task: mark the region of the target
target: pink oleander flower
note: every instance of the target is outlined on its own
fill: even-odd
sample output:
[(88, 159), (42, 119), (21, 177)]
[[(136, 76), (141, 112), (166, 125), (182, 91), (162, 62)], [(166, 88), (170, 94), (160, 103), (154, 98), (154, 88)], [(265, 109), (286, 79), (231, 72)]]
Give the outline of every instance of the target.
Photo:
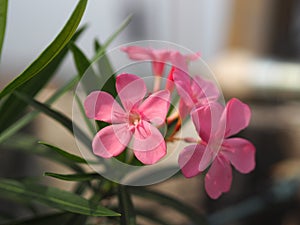
[(172, 75), (172, 77), (178, 93), (181, 98), (179, 102), (179, 111), (181, 118), (185, 118), (191, 111), (193, 109), (197, 107), (203, 106), (215, 101), (219, 98), (220, 94), (218, 89), (214, 83), (210, 81), (204, 79), (199, 76), (190, 77), (184, 67), (179, 68), (181, 69), (175, 69)]
[(171, 51), (167, 50), (163, 50), (153, 49), (149, 47), (132, 46), (128, 46), (126, 47), (122, 47), (121, 50), (127, 53), (129, 58), (133, 60), (150, 60), (152, 61), (152, 65), (153, 71), (155, 76), (163, 76), (164, 67), (166, 62), (169, 61)]
[[(122, 47), (121, 50), (127, 53), (129, 58), (133, 60), (151, 60), (152, 62), (153, 71), (155, 76), (163, 76), (163, 72), (165, 67), (165, 63), (170, 62), (171, 62), (173, 66), (177, 67), (176, 63), (178, 62), (177, 58), (178, 58), (177, 54), (180, 54), (182, 56), (178, 51), (162, 49), (154, 49), (150, 47), (130, 46), (125, 46), (127, 47)], [(191, 61), (197, 60), (200, 56), (200, 53), (196, 53), (192, 54), (188, 54), (183, 56), (185, 62), (184, 63), (186, 64)]]
[(225, 108), (218, 103), (214, 103), (195, 109), (191, 114), (194, 125), (202, 141), (195, 145), (191, 145), (184, 148), (179, 157), (179, 164), (185, 177), (192, 177), (203, 172), (209, 167), (208, 171), (205, 176), (205, 189), (207, 193), (211, 198), (216, 199), (221, 196), (221, 194), (229, 191), (232, 183), (232, 165), (240, 172), (245, 174), (251, 172), (255, 167), (255, 148), (252, 143), (245, 139), (231, 136), (236, 134), (249, 125), (251, 114), (250, 108), (239, 100), (234, 98), (229, 101)]
[(156, 92), (145, 98), (147, 91), (146, 85), (140, 77), (130, 74), (121, 74), (116, 77), (116, 87), (122, 106), (108, 93), (101, 91), (95, 91), (89, 94), (84, 102), (84, 106), (86, 114), (89, 118), (106, 122), (112, 124), (100, 130), (96, 135), (93, 140), (92, 146), (94, 154), (104, 158), (110, 158), (119, 155), (127, 147), (132, 143), (130, 147), (133, 151), (138, 160), (145, 164), (154, 164), (166, 154), (166, 145), (163, 137), (157, 127), (163, 124), (169, 108), (170, 102), (170, 93), (166, 90)]
[(172, 66), (172, 67), (168, 75), (165, 89), (170, 90), (168, 91), (173, 91), (174, 87), (174, 73), (176, 70), (183, 71), (187, 73), (188, 73), (188, 62), (192, 60), (196, 60), (196, 59), (201, 56), (197, 54), (199, 53), (194, 54), (194, 56), (190, 55), (182, 55), (181, 53), (177, 51), (173, 51), (170, 55), (170, 59)]

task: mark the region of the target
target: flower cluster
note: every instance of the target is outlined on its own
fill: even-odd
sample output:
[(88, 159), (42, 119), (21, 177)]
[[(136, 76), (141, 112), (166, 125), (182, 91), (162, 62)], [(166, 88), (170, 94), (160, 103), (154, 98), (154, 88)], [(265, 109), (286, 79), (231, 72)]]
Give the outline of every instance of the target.
[[(224, 106), (218, 102), (220, 94), (214, 83), (199, 76), (190, 77), (188, 70), (188, 63), (199, 58), (200, 54), (183, 55), (177, 51), (152, 49), (135, 46), (129, 46), (121, 49), (133, 60), (148, 60), (152, 62), (152, 67), (155, 78), (159, 78), (163, 76), (166, 63), (170, 63), (172, 67), (169, 72), (165, 87), (161, 89), (160, 79), (155, 79), (153, 90), (150, 95), (142, 78), (132, 74), (121, 74), (116, 77), (116, 89), (120, 100), (119, 102), (111, 95), (102, 91), (95, 91), (89, 94), (84, 103), (86, 114), (89, 118), (106, 122), (110, 124), (99, 131), (94, 138), (92, 145), (94, 154), (104, 158), (110, 158), (118, 155), (128, 148), (132, 149), (135, 156), (139, 161), (145, 164), (154, 164), (167, 154), (166, 141), (181, 140), (176, 137), (176, 133), (180, 128), (182, 122), (190, 116), (199, 136), (197, 140), (188, 137), (181, 139), (190, 142), (195, 142), (181, 150), (178, 161), (184, 177), (193, 177), (200, 173), (205, 173), (205, 190), (211, 198), (216, 199), (223, 193), (229, 191), (232, 180), (232, 166), (241, 173), (248, 173), (255, 168), (255, 148), (252, 143), (242, 138), (232, 137), (249, 125), (251, 114), (250, 107), (234, 97)], [(180, 98), (178, 105), (179, 113), (168, 114), (170, 106), (171, 94), (176, 90)], [(163, 137), (159, 129), (165, 123), (170, 124), (177, 121), (174, 131), (169, 137)]]

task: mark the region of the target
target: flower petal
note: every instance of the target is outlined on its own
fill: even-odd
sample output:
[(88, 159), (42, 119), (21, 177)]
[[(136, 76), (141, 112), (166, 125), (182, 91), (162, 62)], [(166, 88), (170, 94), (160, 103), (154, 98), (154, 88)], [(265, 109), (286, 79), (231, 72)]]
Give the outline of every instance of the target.
[(191, 87), (191, 82), (190, 78), (188, 74), (182, 70), (176, 68), (174, 71), (173, 76), (174, 83), (177, 91), (182, 100), (183, 101), (184, 101), (186, 105), (190, 106), (190, 107), (194, 105), (193, 99), (193, 95)]
[(171, 62), (173, 67), (177, 69), (186, 73), (188, 73), (188, 67), (186, 57), (181, 54), (181, 53), (177, 51), (173, 51), (170, 55), (170, 60)]
[(140, 77), (136, 76), (137, 75), (123, 73), (123, 74), (118, 75), (116, 78), (116, 88), (120, 99), (126, 111), (130, 111), (131, 110), (133, 106), (140, 102), (144, 97), (147, 91), (147, 89), (145, 83)]
[(166, 155), (166, 147), (165, 142), (161, 142), (154, 150), (144, 151), (134, 151), (134, 153), (137, 159), (143, 163), (149, 165), (154, 164), (160, 160), (160, 159)]
[(156, 125), (160, 125), (164, 123), (170, 104), (170, 95), (169, 91), (165, 90), (161, 90), (163, 91), (159, 91), (152, 94), (142, 103), (138, 109), (139, 109), (139, 111), (143, 116), (145, 120), (155, 124)]
[(145, 164), (153, 164), (155, 163), (163, 157), (166, 153), (166, 145), (164, 139), (162, 135), (156, 127), (145, 121), (141, 121), (139, 125), (136, 128), (133, 137), (133, 146), (132, 148), (136, 157), (142, 162)]
[(182, 151), (179, 156), (178, 162), (182, 172), (185, 177), (189, 178), (195, 176), (200, 173), (199, 169), (199, 165), (201, 161), (205, 148), (205, 146), (204, 146), (200, 144), (196, 145), (192, 145), (185, 147)]
[(101, 91), (95, 91), (91, 93), (90, 93), (85, 100), (84, 104), (85, 112), (88, 118), (104, 121), (110, 123), (121, 123), (126, 121), (126, 116), (124, 111), (111, 95), (105, 92)]
[(182, 121), (187, 117), (185, 116), (188, 116), (192, 109), (192, 107), (185, 104), (185, 102), (181, 99), (180, 98), (179, 105), (179, 114)]
[(106, 127), (100, 130), (96, 135), (93, 141), (92, 145), (94, 154), (104, 158), (110, 158), (118, 155), (125, 149), (129, 142), (132, 136), (132, 134), (129, 130), (127, 124), (115, 124)]
[(199, 107), (192, 111), (191, 114), (192, 120), (197, 131), (201, 139), (205, 141), (205, 142), (209, 142), (210, 139), (214, 138), (214, 136), (220, 128), (221, 124), (220, 123), (221, 116), (223, 111), (224, 111), (224, 107), (220, 104), (216, 102), (214, 102), (207, 105)]
[(217, 100), (218, 99), (220, 95), (219, 90), (215, 84), (212, 81), (206, 80), (199, 76), (194, 76), (193, 79), (191, 87), (193, 94), (195, 97), (194, 102), (196, 103), (194, 104), (199, 104), (204, 105)]
[(152, 60), (154, 57), (152, 51), (152, 49), (148, 48), (146, 48), (138, 46), (125, 46), (127, 47), (122, 47), (121, 50), (127, 53), (129, 58), (133, 60)]
[(253, 144), (247, 140), (242, 138), (229, 138), (229, 139), (223, 141), (223, 148), (222, 153), (231, 163), (239, 172), (244, 173), (248, 173), (252, 171), (255, 167), (255, 154), (256, 150)]
[(201, 53), (199, 52), (195, 52), (197, 53), (189, 54), (185, 55), (186, 60), (189, 62), (190, 61), (194, 61), (200, 58), (201, 57)]
[(216, 199), (220, 197), (222, 193), (228, 192), (230, 189), (232, 181), (232, 169), (229, 162), (224, 157), (220, 156), (219, 156), (217, 157), (216, 157), (209, 170), (205, 177), (205, 189), (207, 193), (212, 199)]
[(171, 92), (174, 90), (174, 83), (173, 74), (175, 70), (175, 68), (176, 67), (172, 66), (170, 71), (169, 72), (166, 82), (165, 89)]
[(226, 130), (225, 137), (228, 137), (238, 133), (239, 132), (244, 129), (249, 125), (251, 116), (251, 112), (249, 106), (246, 104), (235, 98), (232, 98), (227, 104), (225, 109), (225, 113), (224, 116), (226, 116)]
[(152, 54), (154, 55), (154, 59), (155, 61), (164, 63), (170, 59), (170, 51), (165, 49), (152, 49)]
[(223, 142), (225, 130), (225, 123), (220, 120), (223, 110), (224, 112), (224, 107), (220, 104), (216, 102), (194, 109), (191, 114), (192, 120), (199, 135), (203, 142), (207, 145), (207, 149), (204, 153), (201, 161), (199, 165), (199, 170), (202, 171), (206, 169), (211, 163), (218, 154), (219, 150), (220, 152), (222, 142)]
[(154, 76), (159, 76), (159, 77), (163, 76), (163, 72), (165, 67), (165, 62), (157, 61), (152, 61), (152, 65)]

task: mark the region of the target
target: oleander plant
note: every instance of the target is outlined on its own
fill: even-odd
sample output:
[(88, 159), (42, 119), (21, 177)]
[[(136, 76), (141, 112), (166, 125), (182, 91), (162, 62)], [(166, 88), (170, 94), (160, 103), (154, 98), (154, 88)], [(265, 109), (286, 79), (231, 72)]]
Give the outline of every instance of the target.
[[(148, 188), (150, 184), (179, 177), (186, 179), (197, 176), (203, 180), (203, 188), (212, 202), (231, 190), (233, 168), (244, 175), (255, 169), (255, 147), (251, 142), (236, 135), (250, 124), (251, 110), (249, 106), (235, 97), (224, 103), (221, 91), (214, 80), (190, 68), (191, 64), (201, 60), (200, 52), (186, 54), (174, 49), (163, 49), (137, 44), (125, 44), (115, 50), (132, 62), (132, 66), (148, 64), (151, 70), (146, 79), (143, 71), (134, 73), (124, 67), (121, 71), (114, 67), (106, 53), (110, 44), (122, 31), (130, 21), (130, 15), (104, 44), (96, 40), (94, 44), (95, 54), (90, 60), (75, 42), (84, 33), (86, 26), (78, 27), (87, 5), (88, 0), (79, 0), (76, 7), (60, 33), (30, 65), (3, 88), (0, 93), (0, 151), (20, 151), (25, 154), (38, 156), (59, 164), (74, 172), (69, 174), (47, 171), (39, 175), (72, 183), (72, 191), (42, 183), (38, 177), (24, 177), (10, 178), (5, 176), (0, 178), (0, 188), (1, 198), (14, 203), (27, 210), (26, 218), (15, 218), (9, 215), (0, 215), (1, 224), (70, 224), (74, 225), (93, 224), (111, 224), (132, 225), (140, 223), (137, 218), (142, 217), (156, 224), (172, 224), (161, 215), (136, 205), (134, 200), (137, 196), (146, 204), (151, 201), (172, 209), (177, 213), (187, 218), (190, 224), (209, 224), (209, 220), (203, 213), (167, 194)], [(76, 155), (70, 150), (63, 149), (55, 143), (47, 143), (35, 136), (20, 131), (32, 122), (40, 114), (44, 114), (58, 123), (76, 139), (81, 155)], [(59, 88), (44, 102), (39, 101), (36, 97), (54, 77), (68, 53), (72, 54), (77, 74)], [(53, 108), (52, 105), (65, 94), (71, 92), (74, 96), (74, 104), (80, 115), (72, 118)], [(5, 34), (8, 0), (0, 0), (0, 55)], [(123, 167), (146, 172), (132, 180), (128, 181), (127, 172)], [(164, 177), (165, 170), (160, 170), (170, 159), (175, 170)], [(191, 127), (188, 132), (182, 130), (188, 123)], [(148, 168), (155, 168), (157, 171), (147, 173)]]

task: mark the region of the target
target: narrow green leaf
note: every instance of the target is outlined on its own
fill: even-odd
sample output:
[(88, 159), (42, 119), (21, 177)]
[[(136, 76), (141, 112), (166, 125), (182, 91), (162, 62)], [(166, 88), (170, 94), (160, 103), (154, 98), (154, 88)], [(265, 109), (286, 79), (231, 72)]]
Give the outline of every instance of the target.
[(75, 99), (81, 114), (91, 134), (95, 135), (96, 131), (92, 123), (87, 117), (85, 113), (85, 111), (82, 103), (76, 93), (75, 95)]
[(67, 117), (61, 113), (58, 112), (52, 109), (48, 106), (42, 103), (30, 98), (30, 97), (24, 94), (17, 92), (15, 92), (14, 95), (15, 95), (20, 99), (27, 103), (36, 109), (44, 113), (57, 121), (70, 131), (72, 134), (73, 130), (72, 125), (72, 121)]
[(20, 99), (26, 102), (33, 107), (38, 110), (44, 113), (61, 124), (63, 126), (72, 134), (74, 134), (73, 127), (75, 131), (76, 129), (76, 137), (84, 143), (89, 149), (91, 146), (91, 141), (79, 127), (75, 124), (73, 124), (71, 120), (67, 117), (61, 113), (57, 112), (57, 111), (52, 109), (48, 106), (33, 99), (32, 99), (24, 94), (21, 94), (17, 92), (13, 93)]
[(103, 45), (100, 51), (98, 52), (97, 53), (93, 59), (92, 62), (96, 61), (97, 59), (103, 55), (106, 50), (106, 49), (117, 36), (123, 31), (130, 22), (132, 18), (132, 17), (131, 13), (121, 24), (119, 27), (109, 38)]
[(101, 77), (97, 76), (96, 75), (96, 74), (91, 63), (82, 51), (74, 44), (71, 47), (72, 52), (75, 63), (78, 73), (79, 77), (82, 78), (81, 83), (86, 94), (88, 94), (93, 91), (94, 91), (95, 85), (95, 84), (99, 83), (100, 84), (101, 83), (99, 78)]
[[(103, 85), (101, 90), (109, 93), (113, 96), (115, 97), (117, 96), (117, 92), (115, 87), (116, 79), (113, 73), (113, 70), (109, 61), (105, 53), (106, 51), (104, 47), (102, 46), (98, 40), (95, 40), (94, 45), (96, 53), (96, 55), (101, 52), (102, 52), (102, 56), (98, 58), (97, 62), (98, 70), (100, 74), (101, 79), (107, 82)], [(109, 124), (103, 121), (96, 121), (97, 127), (98, 125), (98, 130), (102, 129), (107, 126), (109, 125)]]
[(92, 216), (119, 216), (119, 214), (99, 205), (92, 207), (88, 200), (85, 199), (78, 195), (52, 187), (42, 186), (44, 185), (22, 183), (9, 179), (0, 179), (0, 193), (6, 195), (10, 195), (10, 194), (22, 196), (22, 197), (34, 200), (54, 208), (70, 212), (75, 213)]
[(58, 163), (71, 169), (78, 173), (83, 173), (84, 171), (79, 165), (62, 156), (54, 151), (49, 151), (48, 147), (38, 144), (36, 138), (34, 138), (28, 135), (22, 134), (18, 134), (7, 140), (3, 143), (2, 142), (1, 147), (2, 149), (6, 149), (10, 151), (20, 151), (24, 153), (37, 156), (42, 157), (45, 159)]
[(43, 175), (55, 178), (62, 180), (69, 181), (80, 182), (85, 181), (89, 181), (94, 179), (98, 179), (102, 177), (100, 175), (96, 173), (92, 173), (76, 174), (60, 174), (48, 172), (44, 172), (46, 173)]
[(80, 77), (82, 77), (91, 64), (90, 62), (83, 52), (74, 44), (70, 45), (70, 47), (73, 54), (73, 56), (78, 73)]
[(131, 199), (130, 194), (127, 190), (127, 187), (122, 185), (119, 185), (118, 194), (119, 203), (119, 207), (121, 215), (121, 225), (136, 225), (136, 216), (133, 204)]
[(66, 158), (67, 159), (77, 163), (80, 163), (87, 164), (87, 161), (84, 159), (76, 155), (69, 153), (68, 152), (57, 147), (47, 143), (43, 142), (38, 142), (41, 144), (48, 147), (53, 150), (60, 155)]
[[(106, 49), (111, 43), (125, 28), (130, 22), (132, 18), (132, 15), (129, 15), (121, 24), (115, 32), (108, 38), (102, 46), (96, 39), (95, 44), (95, 49), (97, 50), (95, 55), (92, 60), (92, 63), (98, 61), (98, 67), (101, 79), (104, 79), (106, 82), (102, 90), (107, 92), (111, 94), (112, 96), (116, 97), (117, 93), (115, 87), (115, 77), (113, 73), (113, 70), (106, 55), (105, 56)], [(105, 126), (105, 124), (101, 123), (100, 128)]]
[(89, 184), (88, 182), (78, 182), (80, 183), (76, 183), (73, 188), (73, 193), (80, 195), (82, 195), (85, 191)]
[(102, 90), (103, 91), (110, 93), (111, 95), (115, 97), (117, 96), (117, 92), (115, 86), (116, 79), (115, 78), (113, 69), (107, 56), (105, 53), (105, 50), (103, 46), (96, 40), (96, 44), (94, 44), (98, 47), (99, 51), (103, 52), (103, 53), (99, 58), (97, 61), (98, 69), (100, 76), (102, 80), (106, 81), (107, 82), (103, 85)]
[(113, 75), (113, 70), (108, 58), (105, 53), (106, 51), (103, 47), (99, 42), (98, 40), (95, 40), (95, 47), (97, 50), (96, 54), (101, 51), (103, 54), (97, 61), (98, 68), (100, 75), (107, 77)]
[(85, 10), (87, 4), (87, 0), (80, 0), (72, 14), (70, 18), (62, 30), (54, 40), (41, 54), (34, 62), (17, 77), (4, 88), (0, 93), (0, 100), (6, 95), (10, 93), (18, 87), (33, 77), (43, 69), (47, 64), (51, 62), (56, 55), (60, 52), (69, 41), (72, 37), (76, 30), (80, 22)]
[[(32, 97), (39, 93), (56, 73), (60, 66), (63, 62), (69, 50), (66, 45), (59, 54), (55, 56), (53, 60), (46, 66), (35, 76), (17, 88), (16, 87), (16, 91), (20, 92)], [(28, 105), (13, 95), (8, 96), (5, 100), (0, 108), (0, 133), (13, 124), (25, 111)], [(78, 39), (85, 29), (85, 27), (83, 27), (77, 31), (72, 38), (71, 41), (75, 41)]]
[[(6, 140), (13, 135), (32, 121), (40, 112), (38, 111), (34, 111), (29, 113), (28, 113), (21, 118), (15, 122), (1, 133), (0, 134), (0, 143), (4, 142)], [(73, 88), (76, 83), (77, 85), (78, 79), (78, 77), (74, 77), (62, 87), (53, 94), (45, 103), (48, 104), (52, 104), (64, 94), (68, 91)]]
[(196, 224), (202, 225), (207, 225), (208, 223), (207, 219), (202, 215), (194, 210), (194, 209), (180, 201), (177, 200), (171, 197), (164, 194), (149, 190), (139, 187), (141, 188), (130, 187), (129, 189), (132, 194), (137, 196), (158, 202), (162, 204), (170, 207), (175, 210), (176, 210), (186, 216), (190, 219)]
[(2, 49), (5, 35), (6, 26), (7, 14), (8, 3), (8, 0), (0, 0), (0, 60), (1, 58)]

